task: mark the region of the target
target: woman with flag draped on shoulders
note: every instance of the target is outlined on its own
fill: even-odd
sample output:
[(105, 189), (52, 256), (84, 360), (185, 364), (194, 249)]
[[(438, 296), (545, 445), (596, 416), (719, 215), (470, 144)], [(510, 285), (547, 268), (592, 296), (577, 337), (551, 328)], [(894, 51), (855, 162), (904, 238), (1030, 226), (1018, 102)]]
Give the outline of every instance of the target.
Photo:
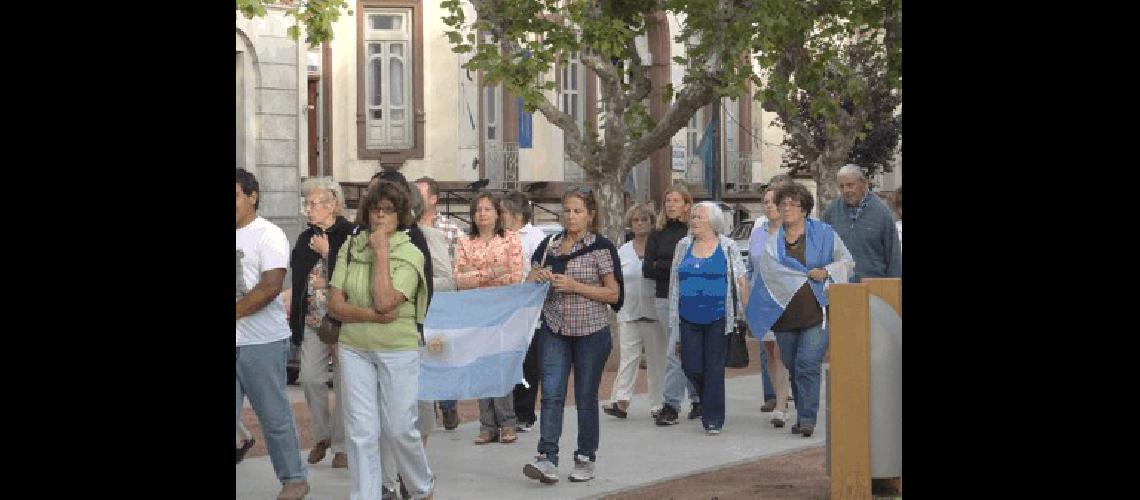
[(828, 347), (828, 334), (826, 318), (827, 297), (826, 288), (829, 283), (846, 283), (855, 266), (852, 256), (832, 227), (821, 221), (807, 218), (814, 204), (813, 197), (803, 185), (789, 183), (777, 189), (774, 199), (783, 221), (774, 237), (768, 238), (763, 250), (746, 313), (747, 320), (753, 332), (773, 331), (784, 363), (792, 379), (792, 389), (798, 421), (791, 428), (792, 433), (810, 437), (813, 433), (818, 413), (822, 362)]

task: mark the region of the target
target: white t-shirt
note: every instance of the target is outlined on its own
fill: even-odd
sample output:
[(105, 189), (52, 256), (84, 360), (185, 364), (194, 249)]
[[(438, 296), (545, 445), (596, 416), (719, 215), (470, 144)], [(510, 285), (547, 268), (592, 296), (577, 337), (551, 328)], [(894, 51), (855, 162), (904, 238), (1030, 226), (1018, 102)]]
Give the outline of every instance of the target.
[[(288, 239), (281, 229), (267, 220), (259, 216), (249, 224), (236, 230), (236, 253), (239, 264), (237, 279), (237, 298), (239, 299), (255, 287), (260, 280), (262, 272), (273, 269), (288, 268), (290, 251)], [(289, 338), (291, 333), (286, 316), (284, 304), (279, 295), (263, 308), (250, 315), (237, 320), (236, 325), (236, 346), (264, 344)]]
[(531, 260), (532, 256), (545, 237), (545, 233), (540, 229), (535, 227), (530, 223), (525, 224), (518, 232), (522, 248), (523, 258), (524, 280), (529, 275), (531, 268)]
[(642, 272), (642, 258), (638, 257), (631, 240), (622, 245), (618, 250), (618, 256), (621, 262), (621, 268), (624, 284), (624, 303), (617, 315), (618, 321), (634, 321), (643, 317), (651, 319), (658, 319), (655, 307), (655, 285), (654, 280), (645, 278)]

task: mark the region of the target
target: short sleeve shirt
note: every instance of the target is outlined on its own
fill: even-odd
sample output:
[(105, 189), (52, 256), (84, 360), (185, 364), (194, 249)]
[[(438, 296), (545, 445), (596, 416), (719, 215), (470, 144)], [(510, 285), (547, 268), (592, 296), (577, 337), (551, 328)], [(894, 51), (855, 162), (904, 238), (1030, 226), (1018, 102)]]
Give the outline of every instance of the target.
[[(568, 336), (586, 336), (597, 332), (608, 326), (607, 304), (588, 299), (578, 294), (558, 292), (551, 289), (544, 304), (542, 316), (553, 332)], [(609, 250), (599, 249), (571, 259), (567, 265), (566, 274), (577, 281), (590, 286), (602, 286), (602, 276), (615, 272), (615, 266)], [(560, 235), (551, 238), (547, 248), (550, 256), (565, 255), (561, 251), (562, 240)], [(575, 252), (593, 243), (596, 238), (595, 234), (589, 233), (575, 244), (567, 254)], [(537, 254), (533, 262), (533, 266), (538, 266), (542, 256)]]

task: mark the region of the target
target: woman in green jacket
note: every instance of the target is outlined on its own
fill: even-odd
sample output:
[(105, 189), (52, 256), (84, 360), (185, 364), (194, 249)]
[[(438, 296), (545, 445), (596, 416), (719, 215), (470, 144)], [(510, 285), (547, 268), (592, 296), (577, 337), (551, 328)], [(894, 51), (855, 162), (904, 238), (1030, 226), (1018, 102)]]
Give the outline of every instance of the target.
[(405, 485), (414, 498), (430, 498), (434, 488), (434, 479), (416, 426), (418, 381), (421, 360), (420, 337), (416, 324), (422, 322), (426, 314), (428, 294), (424, 274), (424, 255), (411, 243), (407, 230), (414, 222), (406, 189), (389, 181), (381, 181), (364, 196), (357, 214), (358, 233), (351, 236), (340, 255), (330, 284), (329, 313), (343, 322), (337, 348), (343, 383), (346, 443), (351, 481), (350, 499), (375, 499), (381, 497), (382, 479), (379, 445), (380, 436), (392, 443)]

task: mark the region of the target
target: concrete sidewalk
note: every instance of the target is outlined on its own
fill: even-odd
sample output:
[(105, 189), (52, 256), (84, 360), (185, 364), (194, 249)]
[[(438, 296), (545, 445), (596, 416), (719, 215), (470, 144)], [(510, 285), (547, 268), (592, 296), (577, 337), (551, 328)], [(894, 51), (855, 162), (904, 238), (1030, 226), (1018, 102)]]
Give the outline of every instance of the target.
[[(768, 422), (771, 413), (761, 413), (762, 393), (759, 374), (726, 379), (727, 420), (720, 436), (707, 436), (697, 420), (687, 420), (688, 405), (683, 409), (681, 424), (661, 428), (652, 423), (645, 394), (636, 394), (631, 404), (630, 418), (624, 420), (601, 414), (601, 433), (595, 480), (583, 483), (571, 483), (566, 476), (572, 471), (577, 432), (576, 410), (571, 406), (566, 409), (560, 446), (559, 484), (546, 485), (525, 477), (521, 470), (536, 454), (539, 428), (520, 434), (516, 444), (506, 445), (495, 443), (479, 446), (472, 444), (479, 430), (478, 421), (461, 424), (455, 431), (438, 430), (430, 436), (427, 451), (430, 465), (437, 478), (435, 499), (482, 498), (513, 499), (548, 498), (595, 498), (660, 482), (824, 444), (826, 434), (826, 383), (821, 394), (821, 408), (815, 433), (809, 438), (791, 434), (794, 412), (785, 428), (775, 429)], [(245, 458), (236, 468), (236, 499), (274, 499), (280, 489), (268, 457)], [(311, 499), (347, 499), (348, 495), (348, 469), (330, 469), (331, 457), (308, 467)]]

